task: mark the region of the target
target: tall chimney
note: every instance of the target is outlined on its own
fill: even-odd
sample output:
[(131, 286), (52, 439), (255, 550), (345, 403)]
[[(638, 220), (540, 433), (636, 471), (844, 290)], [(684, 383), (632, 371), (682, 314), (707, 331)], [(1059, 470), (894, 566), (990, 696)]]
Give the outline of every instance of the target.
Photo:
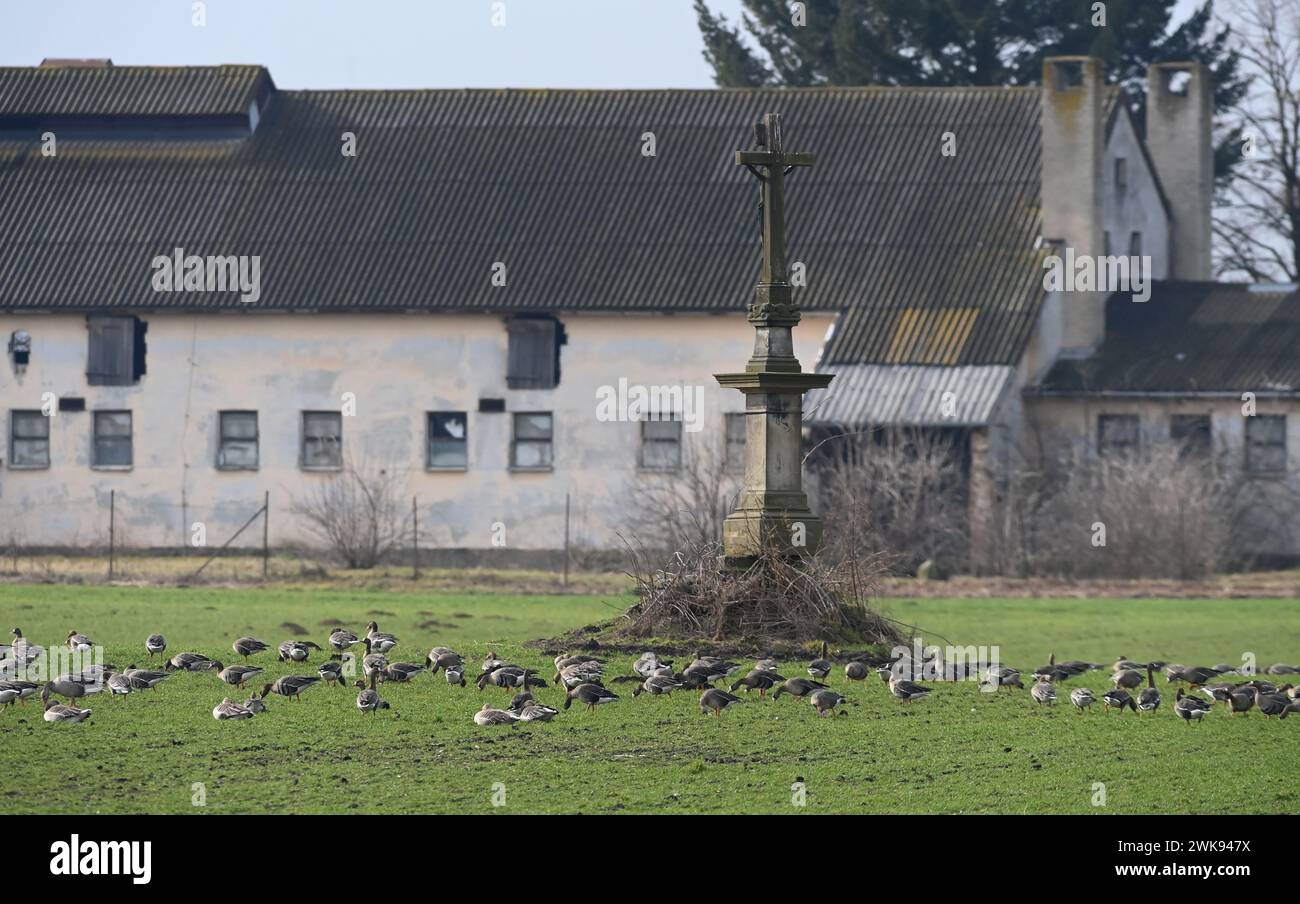
[[(1083, 255), (1100, 256), (1104, 253), (1104, 141), (1105, 116), (1104, 65), (1099, 58), (1080, 56), (1047, 57), (1043, 64), (1041, 95), (1041, 216), (1044, 239), (1055, 244), (1053, 252), (1064, 256), (1069, 247), (1076, 258)], [(1061, 355), (1085, 355), (1099, 344), (1104, 335), (1104, 293), (1068, 292), (1062, 299)]]
[(1148, 92), (1146, 122), (1146, 143), (1172, 212), (1170, 278), (1185, 280), (1212, 280), (1211, 247), (1211, 215), (1214, 175), (1214, 158), (1212, 142), (1212, 118), (1213, 80), (1206, 66), (1198, 62), (1157, 63), (1148, 68)]

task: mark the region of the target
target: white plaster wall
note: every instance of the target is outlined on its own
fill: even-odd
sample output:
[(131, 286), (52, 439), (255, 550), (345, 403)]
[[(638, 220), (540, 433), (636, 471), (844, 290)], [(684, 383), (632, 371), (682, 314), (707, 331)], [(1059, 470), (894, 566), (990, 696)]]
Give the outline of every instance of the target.
[[(1121, 111), (1117, 116), (1106, 145), (1104, 169), (1104, 228), (1110, 237), (1110, 255), (1128, 255), (1130, 234), (1135, 231), (1142, 233), (1143, 255), (1151, 256), (1152, 278), (1168, 279), (1170, 258), (1170, 240), (1169, 219), (1161, 202), (1154, 175), (1148, 165), (1130, 118)], [(1127, 189), (1121, 192), (1116, 182), (1116, 162), (1119, 157), (1127, 160)]]
[[(612, 548), (628, 514), (628, 481), (646, 478), (637, 471), (640, 425), (596, 421), (596, 388), (622, 379), (646, 385), (703, 385), (706, 428), (686, 442), (721, 436), (723, 413), (743, 411), (741, 394), (718, 387), (711, 374), (742, 369), (752, 349), (754, 332), (740, 311), (721, 315), (562, 315), (569, 342), (562, 350), (560, 386), (550, 391), (511, 391), (505, 385), (507, 337), (501, 316), (482, 314), (157, 314), (148, 316), (147, 375), (134, 387), (91, 387), (85, 382), (87, 340), (84, 316), (62, 314), (0, 315), (0, 340), (23, 328), (33, 335), (32, 364), (19, 383), (6, 356), (0, 368), (4, 468), (0, 468), (0, 539), (35, 544), (95, 544), (107, 541), (109, 490), (116, 490), (118, 539), (132, 546), (181, 546), (194, 520), (206, 523), (209, 545), (219, 545), (258, 508), (265, 492), (271, 492), (271, 544), (310, 543), (289, 502), (329, 475), (299, 469), (300, 411), (340, 409), (343, 392), (356, 393), (357, 415), (343, 420), (344, 451), (405, 471), (406, 496), (419, 495), (422, 545), (461, 548), (491, 547), (493, 522), (505, 523), (509, 548), (549, 550), (563, 545), (565, 493), (572, 493), (574, 541)], [(40, 407), (43, 393), (86, 398), (86, 413), (58, 413), (51, 426), (51, 468), (20, 471), (9, 466), (9, 409)], [(468, 411), (470, 468), (464, 472), (424, 471), (425, 412), (439, 410)], [(508, 469), (512, 411), (554, 412), (554, 471), (547, 473), (513, 473)], [(134, 468), (124, 473), (90, 468), (91, 410), (127, 408), (134, 412)], [(260, 469), (253, 473), (216, 469), (218, 410), (251, 409), (259, 411)], [(811, 371), (834, 315), (808, 314), (796, 332), (796, 354)], [(478, 413), (479, 397), (506, 398), (507, 414)], [(259, 524), (236, 545), (260, 544)]]

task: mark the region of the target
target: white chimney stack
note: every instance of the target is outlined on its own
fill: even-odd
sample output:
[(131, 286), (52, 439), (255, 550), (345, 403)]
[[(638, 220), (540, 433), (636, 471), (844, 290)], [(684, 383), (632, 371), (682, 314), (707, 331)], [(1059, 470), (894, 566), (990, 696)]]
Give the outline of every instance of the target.
[(1208, 69), (1201, 62), (1157, 63), (1149, 67), (1146, 127), (1146, 144), (1172, 212), (1170, 277), (1181, 280), (1209, 280), (1213, 278), (1211, 256), (1211, 212), (1214, 184), (1214, 156), (1212, 140), (1213, 81)]

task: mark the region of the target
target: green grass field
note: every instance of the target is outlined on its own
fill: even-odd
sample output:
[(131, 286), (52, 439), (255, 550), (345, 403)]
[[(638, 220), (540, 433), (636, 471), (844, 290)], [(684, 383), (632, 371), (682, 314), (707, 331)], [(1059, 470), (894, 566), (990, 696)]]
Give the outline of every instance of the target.
[[(1201, 725), (1185, 726), (1172, 712), (1173, 689), (1157, 679), (1166, 701), (1155, 717), (1038, 709), (1025, 693), (986, 695), (971, 684), (942, 684), (921, 704), (898, 705), (879, 681), (848, 685), (838, 669), (830, 681), (855, 703), (843, 719), (817, 718), (811, 707), (794, 699), (751, 701), (716, 718), (700, 715), (695, 694), (633, 699), (630, 684), (615, 686), (624, 699), (590, 713), (575, 707), (550, 723), (480, 729), (471, 718), (484, 701), (507, 704), (508, 691), (450, 688), (440, 675), (380, 688), (397, 712), (365, 717), (354, 709), (355, 691), (316, 686), (297, 704), (274, 697), (269, 712), (250, 721), (217, 723), (209, 712), (230, 690), (212, 674), (176, 674), (153, 692), (83, 700), (95, 713), (84, 725), (49, 725), (32, 704), (0, 710), (0, 807), (12, 815), (41, 812), (158, 813), (410, 812), (491, 813), (495, 789), (507, 812), (714, 812), (1296, 813), (1300, 803), (1293, 773), (1300, 744), (1300, 719), (1228, 718), (1219, 708)], [(420, 662), (430, 646), (443, 643), (467, 655), (471, 680), (486, 649), (551, 673), (551, 663), (521, 642), (607, 618), (627, 599), (267, 589), (202, 589), (0, 585), (2, 627), (20, 626), (33, 642), (54, 645), (74, 627), (102, 643), (116, 666), (144, 662), (143, 638), (152, 631), (166, 634), (170, 653), (193, 649), (231, 662), (230, 640), (248, 632), (274, 644), (291, 636), (282, 623), (297, 622), (322, 644), (328, 632), (319, 622), (337, 617), (356, 630), (372, 617), (403, 641), (389, 659)], [(1057, 656), (1110, 662), (1118, 656), (1212, 665), (1253, 651), (1261, 665), (1300, 660), (1300, 604), (1293, 600), (1169, 600), (895, 599), (881, 603), (890, 616), (923, 628), (928, 642), (1000, 646), (1003, 662), (1029, 669)], [(315, 668), (280, 666), (269, 652), (253, 659), (271, 677)], [(1093, 672), (1064, 686), (1109, 687), (1105, 673)], [(791, 784), (805, 782), (806, 808), (793, 807)], [(609, 675), (627, 672), (630, 656), (613, 658)], [(558, 707), (563, 695), (549, 688), (538, 695)], [(1105, 806), (1093, 806), (1098, 781), (1105, 784)], [(204, 803), (195, 805), (196, 782), (203, 784)]]

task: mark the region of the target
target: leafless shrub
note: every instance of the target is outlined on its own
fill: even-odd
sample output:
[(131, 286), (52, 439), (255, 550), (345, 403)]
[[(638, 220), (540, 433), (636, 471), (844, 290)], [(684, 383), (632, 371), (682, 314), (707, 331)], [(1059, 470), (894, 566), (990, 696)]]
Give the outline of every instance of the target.
[(742, 476), (728, 469), (719, 443), (699, 438), (697, 442), (683, 441), (681, 468), (673, 471), (639, 473), (631, 481), (628, 532), (647, 547), (664, 552), (720, 542), (723, 522), (736, 503)]
[(291, 512), (305, 520), (308, 531), (321, 540), (351, 569), (372, 569), (409, 537), (409, 510), (400, 497), (401, 477), (395, 471), (348, 458), (339, 472), (326, 476), (303, 496), (292, 498)]

